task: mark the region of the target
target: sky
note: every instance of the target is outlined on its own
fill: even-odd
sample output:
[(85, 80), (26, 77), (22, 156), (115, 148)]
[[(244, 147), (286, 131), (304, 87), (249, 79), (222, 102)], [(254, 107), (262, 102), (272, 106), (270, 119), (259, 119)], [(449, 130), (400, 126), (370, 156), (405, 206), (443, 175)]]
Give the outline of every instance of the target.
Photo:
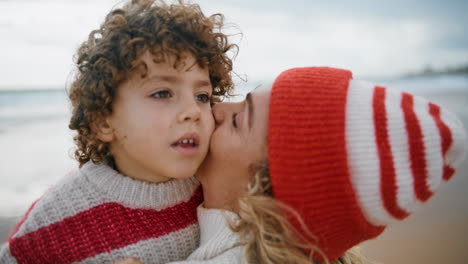
[[(468, 1), (416, 0), (371, 1), (330, 0), (326, 1), (308, 0), (271, 1), (261, 0), (201, 0), (192, 2), (198, 3), (206, 14), (223, 13), (230, 26), (226, 32), (242, 32), (231, 39), (239, 45), (239, 53), (234, 62), (235, 73), (249, 83), (255, 83), (269, 81), (282, 71), (291, 67), (310, 66), (327, 66), (351, 69), (355, 76), (366, 78), (391, 77), (421, 70), (428, 66), (438, 69), (468, 64), (468, 35), (465, 30), (468, 26)], [(115, 6), (119, 6), (123, 1), (97, 0), (0, 0), (0, 89), (64, 88), (74, 76), (73, 56), (81, 42), (85, 40), (90, 31), (99, 27), (107, 13)], [(243, 81), (237, 80), (238, 85), (245, 85)]]

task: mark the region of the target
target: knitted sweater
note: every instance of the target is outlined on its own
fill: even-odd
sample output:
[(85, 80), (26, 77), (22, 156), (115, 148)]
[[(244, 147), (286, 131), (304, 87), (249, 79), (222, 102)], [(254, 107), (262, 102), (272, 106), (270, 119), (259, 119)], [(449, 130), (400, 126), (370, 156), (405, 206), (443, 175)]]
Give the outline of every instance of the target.
[(234, 232), (230, 228), (226, 217), (235, 222), (240, 218), (235, 213), (228, 211), (217, 209), (207, 209), (200, 205), (197, 210), (198, 219), (200, 227), (200, 246), (184, 261), (171, 262), (170, 264), (216, 264), (220, 263), (227, 264), (238, 264), (243, 263), (243, 259), (244, 247), (238, 243), (241, 241), (239, 234)]
[(159, 184), (151, 184), (131, 179), (120, 174), (106, 165), (97, 165), (89, 162), (80, 169), (73, 172), (52, 188), (37, 201), (32, 206), (17, 226), (5, 245), (0, 247), (0, 263), (111, 263), (127, 257), (137, 257), (145, 263), (163, 263), (184, 259), (199, 245), (199, 228), (197, 220), (196, 209), (203, 199), (201, 188), (195, 179), (175, 179)]

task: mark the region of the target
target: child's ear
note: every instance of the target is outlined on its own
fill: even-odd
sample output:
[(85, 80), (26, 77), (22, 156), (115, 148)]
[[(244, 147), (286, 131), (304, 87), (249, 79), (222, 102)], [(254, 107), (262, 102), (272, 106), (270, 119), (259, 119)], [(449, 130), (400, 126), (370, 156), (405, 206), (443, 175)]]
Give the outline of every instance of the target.
[(113, 129), (109, 122), (107, 118), (98, 118), (98, 119), (91, 123), (90, 126), (92, 131), (97, 138), (104, 142), (110, 142), (113, 140), (114, 132), (113, 134)]

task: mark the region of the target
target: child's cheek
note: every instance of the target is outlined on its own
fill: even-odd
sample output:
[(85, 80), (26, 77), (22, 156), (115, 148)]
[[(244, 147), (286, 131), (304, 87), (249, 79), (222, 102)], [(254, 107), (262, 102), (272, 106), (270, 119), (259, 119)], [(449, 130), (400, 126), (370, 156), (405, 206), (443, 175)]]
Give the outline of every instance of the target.
[(212, 107), (208, 105), (209, 106), (205, 109), (204, 109), (202, 115), (203, 113), (202, 119), (203, 129), (209, 138), (211, 138), (211, 136), (214, 131), (215, 126), (215, 122), (212, 111)]
[(208, 119), (209, 127), (208, 132), (211, 139), (211, 136), (214, 131), (215, 125), (215, 121), (213, 115), (211, 111), (211, 107), (210, 110)]

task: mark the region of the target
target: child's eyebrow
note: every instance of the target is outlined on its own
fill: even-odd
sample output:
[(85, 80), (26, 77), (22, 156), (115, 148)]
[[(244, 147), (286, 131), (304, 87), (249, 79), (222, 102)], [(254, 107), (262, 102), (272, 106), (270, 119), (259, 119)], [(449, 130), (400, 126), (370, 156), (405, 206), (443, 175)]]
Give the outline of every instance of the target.
[(175, 77), (177, 76), (165, 75), (153, 75), (149, 77), (145, 82), (152, 81), (164, 81), (172, 83), (176, 83), (179, 82), (179, 78)]
[(176, 84), (181, 82), (180, 78), (176, 77), (178, 76), (168, 75), (161, 75), (153, 74), (149, 76), (148, 77), (146, 80), (144, 80), (142, 85), (145, 85), (152, 82), (163, 82)]
[[(148, 78), (145, 82), (156, 81), (163, 81), (171, 83), (178, 83), (182, 82), (181, 78), (180, 78), (175, 75), (152, 75), (152, 76)], [(203, 79), (199, 79), (194, 81), (194, 87), (197, 88), (208, 86), (211, 86), (211, 82), (209, 80)]]
[(197, 88), (202, 87), (211, 86), (211, 82), (207, 80), (197, 80), (196, 82), (195, 80), (195, 85), (193, 85)]

